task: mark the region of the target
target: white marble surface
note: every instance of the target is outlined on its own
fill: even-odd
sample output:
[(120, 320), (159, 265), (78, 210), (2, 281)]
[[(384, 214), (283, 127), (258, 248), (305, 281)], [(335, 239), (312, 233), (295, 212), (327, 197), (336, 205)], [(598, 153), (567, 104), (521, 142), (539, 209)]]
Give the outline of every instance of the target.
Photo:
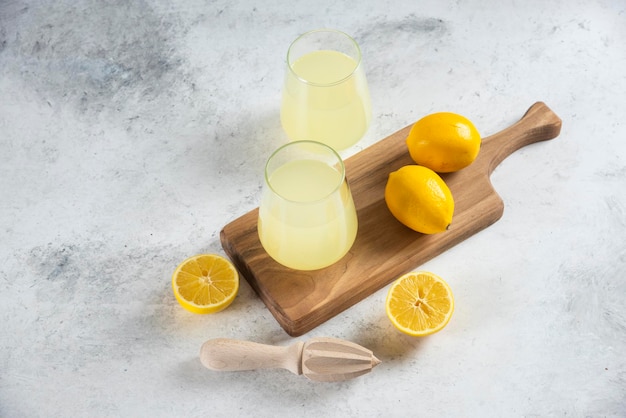
[[(205, 1), (0, 1), (0, 417), (353, 416), (511, 416), (626, 417), (626, 4), (621, 0), (437, 1), (388, 0), (355, 2)], [(200, 345), (208, 338), (229, 337), (285, 346), (295, 341), (283, 331), (245, 280), (231, 308), (213, 316), (194, 316), (179, 308), (170, 291), (170, 276), (178, 261), (200, 252), (224, 253), (218, 240), (221, 227), (258, 205), (263, 163), (271, 151), (286, 140), (279, 123), (278, 110), (286, 47), (297, 34), (318, 27), (336, 27), (354, 35), (362, 47), (373, 100), (374, 120), (364, 140), (344, 153), (346, 157), (434, 111), (452, 111), (469, 116), (486, 136), (514, 123), (534, 101), (544, 101), (564, 120), (560, 138), (524, 148), (502, 162), (491, 178), (507, 206), (501, 221), (420, 267), (446, 277), (456, 296), (456, 311), (447, 329), (426, 339), (411, 339), (396, 332), (384, 314), (384, 289), (296, 340), (317, 336), (345, 338), (371, 348), (383, 362), (370, 374), (348, 382), (321, 385), (281, 370), (218, 374), (202, 368), (197, 356)]]

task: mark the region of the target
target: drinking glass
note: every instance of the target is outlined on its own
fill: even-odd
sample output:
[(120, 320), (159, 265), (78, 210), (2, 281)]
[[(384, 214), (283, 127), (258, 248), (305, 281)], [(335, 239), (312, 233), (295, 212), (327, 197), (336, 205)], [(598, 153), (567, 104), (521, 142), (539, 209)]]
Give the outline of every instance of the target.
[(322, 29), (305, 33), (296, 39), (287, 50), (287, 67), (282, 96), (281, 115), (282, 126), (290, 140), (312, 140), (324, 143), (337, 150), (343, 150), (353, 145), (365, 134), (371, 120), (371, 105), (368, 86), (362, 63), (361, 51), (355, 40), (345, 33), (330, 29)]
[(358, 225), (354, 202), (346, 179), (344, 163), (335, 150), (324, 144), (313, 141), (294, 141), (286, 144), (276, 150), (267, 161), (265, 169), (265, 180), (259, 209), (258, 232), (261, 243), (268, 254), (279, 263), (287, 267), (300, 270), (313, 270), (329, 266), (340, 259), (349, 251), (356, 237)]

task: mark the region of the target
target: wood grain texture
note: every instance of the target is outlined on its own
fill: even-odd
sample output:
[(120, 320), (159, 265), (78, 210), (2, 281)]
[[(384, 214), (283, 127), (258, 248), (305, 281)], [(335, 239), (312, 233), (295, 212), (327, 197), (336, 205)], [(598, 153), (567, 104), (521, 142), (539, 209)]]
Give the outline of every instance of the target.
[(269, 257), (262, 247), (257, 234), (258, 208), (227, 224), (221, 232), (222, 246), (242, 274), (261, 298), (283, 329), (291, 336), (302, 335), (378, 290), (395, 279), (494, 223), (502, 216), (504, 205), (490, 182), (490, 174), (506, 157), (520, 148), (533, 143), (554, 138), (560, 134), (561, 119), (542, 102), (537, 102), (511, 127), (483, 139), (478, 157), (470, 166), (457, 172), (442, 175), (455, 198), (455, 213), (449, 230), (440, 234), (426, 235), (415, 232), (399, 223), (387, 209), (384, 199), (384, 190), (389, 173), (407, 164), (413, 164), (406, 147), (405, 140), (412, 125), (407, 126), (346, 160), (346, 173), (356, 206), (359, 225), (356, 241), (348, 254), (332, 266), (314, 271), (297, 271), (282, 266)]
[(281, 368), (288, 370), (297, 375), (302, 374), (302, 354), (304, 346), (304, 342), (298, 342), (288, 346), (275, 346), (246, 341), (223, 338), (207, 340), (201, 347), (200, 354), (200, 361), (206, 368), (216, 371), (236, 371)]
[(311, 380), (321, 382), (334, 382), (352, 379), (370, 372), (374, 367), (382, 362), (370, 350), (352, 342), (334, 338), (319, 337), (311, 339), (305, 343), (297, 342), (289, 346), (273, 346), (247, 341), (219, 338), (206, 341), (202, 346), (200, 352), (201, 363), (210, 370), (219, 371), (236, 371), (281, 368), (288, 370), (297, 375), (302, 374)]

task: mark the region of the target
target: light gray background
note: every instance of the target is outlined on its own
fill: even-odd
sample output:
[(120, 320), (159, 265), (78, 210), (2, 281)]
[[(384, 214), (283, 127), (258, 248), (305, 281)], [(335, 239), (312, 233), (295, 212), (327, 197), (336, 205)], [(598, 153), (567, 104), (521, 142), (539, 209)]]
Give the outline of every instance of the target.
[[(0, 417), (146, 416), (569, 416), (626, 416), (626, 124), (626, 4), (622, 1), (419, 1), (397, 0), (349, 2), (225, 1), (1, 1), (0, 10)], [(526, 147), (502, 162), (491, 178), (506, 205), (502, 220), (421, 267), (445, 277), (455, 293), (456, 311), (446, 330), (423, 340), (399, 335), (384, 315), (385, 288), (297, 340), (323, 335), (347, 339), (371, 348), (384, 362), (368, 375), (340, 384), (316, 384), (282, 370), (219, 374), (202, 368), (197, 356), (200, 345), (208, 338), (229, 337), (282, 345), (293, 343), (243, 279), (238, 297), (228, 310), (212, 316), (194, 316), (179, 308), (170, 289), (170, 275), (179, 261), (195, 253), (222, 252), (218, 233), (223, 226), (258, 205), (264, 160), (286, 139), (279, 122), (280, 94), (287, 46), (302, 31), (332, 26), (352, 34), (362, 47), (373, 103), (372, 125), (362, 142), (342, 154), (347, 157), (434, 111), (453, 111), (471, 118), (485, 137), (512, 124), (536, 101), (545, 101), (564, 121), (559, 138)]]

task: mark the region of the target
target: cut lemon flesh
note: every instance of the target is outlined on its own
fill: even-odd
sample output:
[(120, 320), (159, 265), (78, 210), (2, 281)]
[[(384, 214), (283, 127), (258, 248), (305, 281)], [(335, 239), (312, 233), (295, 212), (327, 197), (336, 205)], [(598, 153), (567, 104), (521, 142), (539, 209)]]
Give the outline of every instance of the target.
[(403, 333), (413, 336), (424, 336), (432, 334), (444, 328), (451, 318), (454, 308), (454, 301), (451, 289), (445, 281), (435, 274), (428, 272), (410, 272), (397, 279), (389, 289), (386, 301), (386, 311), (387, 315), (395, 327)]
[(219, 312), (229, 306), (236, 297), (239, 287), (239, 276), (237, 271), (230, 261), (218, 255), (210, 254), (201, 254), (186, 259), (177, 267), (172, 276), (172, 286), (175, 297), (181, 306), (187, 310), (194, 313), (203, 314)]

